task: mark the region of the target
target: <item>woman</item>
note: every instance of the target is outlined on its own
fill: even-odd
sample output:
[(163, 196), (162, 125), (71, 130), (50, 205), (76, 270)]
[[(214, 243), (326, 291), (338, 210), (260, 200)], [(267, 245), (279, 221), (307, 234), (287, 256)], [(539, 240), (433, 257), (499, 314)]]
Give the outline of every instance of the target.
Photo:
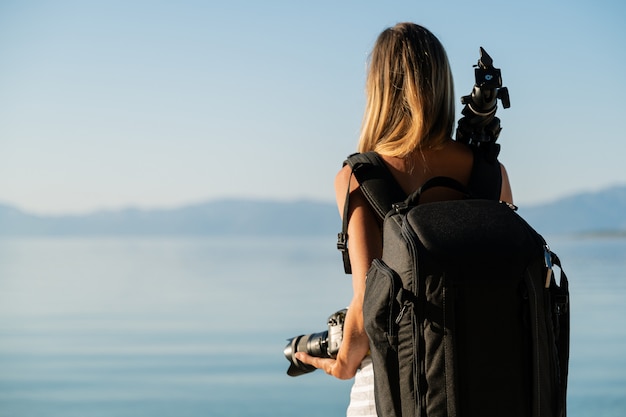
[[(401, 23), (382, 32), (378, 38), (371, 55), (366, 84), (366, 107), (359, 144), (359, 152), (376, 151), (382, 158), (403, 190), (410, 195), (430, 178), (438, 176), (452, 177), (487, 198), (497, 198), (512, 203), (512, 193), (504, 166), (494, 167), (491, 191), (480, 184), (474, 184), (476, 178), (477, 154), (464, 144), (452, 140), (451, 136), (455, 118), (453, 81), (445, 50), (437, 38), (427, 29), (412, 23)], [(361, 192), (357, 181), (349, 181), (351, 174), (350, 167), (346, 165), (336, 176), (335, 185), (337, 204), (342, 214), (348, 185), (350, 189), (348, 233), (350, 239), (350, 259), (352, 267), (353, 295), (344, 326), (344, 337), (337, 359), (315, 358), (302, 352), (295, 354), (298, 360), (322, 369), (327, 373), (341, 379), (355, 378), (348, 416), (375, 416), (371, 362), (368, 357), (369, 343), (364, 328), (362, 309), (366, 275), (373, 259), (381, 257), (382, 251), (381, 223)], [(423, 202), (456, 198), (448, 189), (432, 189), (421, 198)]]

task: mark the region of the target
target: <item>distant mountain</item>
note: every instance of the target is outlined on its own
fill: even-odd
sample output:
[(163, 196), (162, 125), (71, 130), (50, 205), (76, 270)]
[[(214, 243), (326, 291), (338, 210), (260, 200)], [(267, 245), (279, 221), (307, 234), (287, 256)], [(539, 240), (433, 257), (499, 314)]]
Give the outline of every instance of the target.
[[(221, 236), (284, 236), (319, 235), (332, 236), (340, 230), (340, 219), (335, 204), (309, 201), (286, 202), (232, 199), (215, 201), (173, 209), (150, 210), (128, 209), (116, 211), (101, 211), (85, 215), (43, 216), (32, 215), (7, 205), (0, 205), (0, 236), (104, 236), (108, 235), (123, 236), (168, 236), (177, 235), (198, 236), (202, 235)], [(582, 193), (546, 204), (520, 208), (519, 213), (542, 234), (607, 233), (626, 235), (626, 185), (595, 192)]]
[(521, 207), (518, 212), (542, 234), (550, 233), (557, 234), (586, 233), (590, 234), (597, 233), (617, 233), (626, 234), (626, 186), (617, 186), (594, 192), (581, 193), (569, 197), (563, 198), (551, 203), (538, 205), (530, 207)]
[(11, 207), (0, 205), (0, 235), (121, 235), (125, 236), (164, 235), (213, 235), (217, 236), (236, 235), (325, 235), (337, 233), (340, 226), (340, 217), (334, 204), (309, 201), (284, 202), (248, 200), (220, 200), (176, 209), (150, 210), (128, 209), (116, 211), (101, 211), (86, 215), (48, 216), (37, 216), (28, 214)]

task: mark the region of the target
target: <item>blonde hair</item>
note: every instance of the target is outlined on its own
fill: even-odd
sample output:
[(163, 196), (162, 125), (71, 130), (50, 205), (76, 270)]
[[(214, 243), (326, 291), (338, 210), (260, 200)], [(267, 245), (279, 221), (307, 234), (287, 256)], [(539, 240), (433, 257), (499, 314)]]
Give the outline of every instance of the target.
[(400, 23), (395, 26), (387, 29), (380, 34), (371, 53), (366, 84), (366, 105), (359, 143), (359, 152), (375, 151), (383, 155), (405, 157), (417, 149), (435, 149), (451, 137), (455, 116), (453, 80), (446, 52), (438, 39), (427, 29), (412, 23)]

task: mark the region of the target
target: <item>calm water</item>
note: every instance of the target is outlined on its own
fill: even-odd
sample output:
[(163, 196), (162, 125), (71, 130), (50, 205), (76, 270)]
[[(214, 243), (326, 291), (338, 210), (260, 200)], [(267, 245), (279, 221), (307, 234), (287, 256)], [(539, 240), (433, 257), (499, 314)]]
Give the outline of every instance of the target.
[[(124, 416), (169, 417), (200, 416), (281, 417), (344, 416), (351, 381), (338, 381), (318, 372), (292, 379), (284, 374), (288, 365), (282, 354), (288, 336), (324, 330), (327, 315), (349, 303), (350, 279), (342, 273), (341, 260), (331, 239), (308, 239), (22, 239), (0, 240), (0, 416), (23, 417)], [(571, 284), (573, 317), (569, 412), (570, 417), (626, 416), (626, 239), (559, 239), (547, 239), (562, 259)]]

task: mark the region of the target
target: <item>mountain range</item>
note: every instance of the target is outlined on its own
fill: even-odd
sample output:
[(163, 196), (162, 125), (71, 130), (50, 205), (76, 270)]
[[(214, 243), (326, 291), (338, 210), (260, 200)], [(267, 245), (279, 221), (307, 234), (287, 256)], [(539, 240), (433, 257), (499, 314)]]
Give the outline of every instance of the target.
[[(291, 236), (322, 235), (333, 236), (341, 227), (338, 211), (334, 204), (304, 200), (289, 202), (261, 200), (230, 199), (213, 201), (171, 209), (142, 210), (133, 208), (120, 210), (98, 211), (90, 214), (45, 216), (31, 214), (8, 205), (0, 205), (0, 236), (172, 236), (176, 235), (195, 236)], [(581, 193), (560, 199), (553, 202), (520, 208), (518, 213), (542, 234), (609, 234), (626, 235), (626, 186), (617, 186), (594, 192)]]

